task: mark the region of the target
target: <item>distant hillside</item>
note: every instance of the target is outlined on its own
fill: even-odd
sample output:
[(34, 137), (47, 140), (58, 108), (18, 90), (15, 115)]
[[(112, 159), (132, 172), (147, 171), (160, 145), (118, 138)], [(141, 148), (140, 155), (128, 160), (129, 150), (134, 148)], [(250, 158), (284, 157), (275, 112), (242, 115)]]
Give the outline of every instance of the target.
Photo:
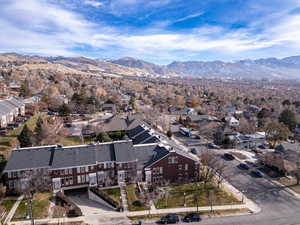
[(0, 66), (12, 66), (16, 69), (23, 71), (32, 71), (39, 70), (53, 72), (58, 72), (68, 74), (78, 74), (85, 75), (90, 74), (110, 76), (152, 76), (147, 71), (139, 69), (123, 66), (109, 62), (82, 57), (48, 57), (32, 56), (24, 55), (13, 53), (5, 53), (0, 55)]
[(173, 71), (182, 74), (204, 77), (213, 78), (231, 78), (238, 79), (242, 78), (253, 79), (300, 79), (300, 56), (294, 56), (290, 57), (281, 59), (274, 58), (270, 58), (254, 60), (242, 60), (234, 62), (212, 61), (208, 62), (198, 61), (174, 62), (168, 65), (168, 68)]
[(252, 79), (300, 79), (300, 56), (293, 56), (281, 59), (275, 58), (269, 58), (253, 60), (242, 60), (234, 62), (212, 61), (190, 61), (174, 62), (166, 66), (158, 65), (141, 60), (129, 57), (122, 58), (115, 60), (106, 60), (94, 59), (83, 57), (49, 57), (31, 56), (11, 53), (0, 54), (0, 66), (6, 67), (11, 66), (20, 71), (41, 71), (57, 72), (67, 74), (76, 74), (85, 75), (90, 74), (108, 76), (127, 76), (150, 77), (162, 77), (166, 78), (173, 77), (178, 77), (193, 76), (211, 78)]
[(151, 63), (141, 60), (130, 57), (126, 57), (116, 60), (111, 60), (110, 62), (128, 67), (141, 69), (146, 71), (150, 74), (156, 75), (157, 76), (170, 77), (179, 76), (175, 72), (169, 69), (165, 66), (162, 66)]

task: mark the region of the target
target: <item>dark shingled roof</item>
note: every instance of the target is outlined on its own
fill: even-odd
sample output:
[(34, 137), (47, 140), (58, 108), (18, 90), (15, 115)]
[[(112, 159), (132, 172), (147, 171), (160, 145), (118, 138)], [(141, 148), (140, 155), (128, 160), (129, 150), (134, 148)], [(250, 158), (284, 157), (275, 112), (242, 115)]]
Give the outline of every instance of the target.
[(138, 167), (141, 168), (151, 164), (156, 161), (167, 155), (169, 152), (167, 149), (156, 144), (144, 144), (140, 145), (135, 145), (134, 148), (134, 152), (135, 156), (138, 160)]
[(10, 158), (7, 163), (5, 169), (6, 170), (20, 170), (25, 169), (36, 168), (49, 167), (51, 162), (51, 157), (52, 147), (47, 147), (45, 148), (29, 148), (17, 150), (12, 151)]
[(131, 140), (127, 141), (121, 141), (109, 143), (105, 143), (90, 145), (73, 146), (69, 147), (49, 146), (45, 146), (30, 148), (24, 148), (17, 150), (13, 150), (11, 156), (6, 166), (5, 171), (14, 170), (20, 170), (24, 169), (45, 167), (56, 168), (73, 167), (77, 166), (90, 165), (96, 164), (98, 162), (112, 161), (123, 162), (133, 161), (136, 160), (133, 150), (133, 145)]
[(140, 133), (146, 130), (145, 129), (145, 128), (140, 125), (132, 129), (127, 132), (128, 137), (132, 138), (139, 134)]
[(133, 144), (141, 144), (145, 142), (146, 140), (151, 138), (153, 136), (148, 132), (150, 131), (145, 131), (143, 132), (133, 139)]
[(114, 146), (114, 150), (116, 157), (116, 162), (125, 162), (134, 161), (136, 159), (134, 155), (133, 148), (132, 140), (127, 142), (123, 142), (115, 143)]
[(156, 143), (158, 143), (160, 141), (156, 136), (152, 136), (150, 139), (146, 140), (143, 144)]

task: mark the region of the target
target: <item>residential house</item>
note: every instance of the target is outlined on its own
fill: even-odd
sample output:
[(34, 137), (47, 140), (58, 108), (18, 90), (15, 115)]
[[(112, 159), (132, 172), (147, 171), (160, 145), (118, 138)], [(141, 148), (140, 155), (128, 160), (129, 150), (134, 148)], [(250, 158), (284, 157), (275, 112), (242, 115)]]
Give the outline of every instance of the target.
[(186, 117), (188, 118), (187, 119), (191, 121), (193, 123), (211, 122), (219, 122), (219, 121), (216, 117), (209, 115), (190, 115)]
[(228, 126), (233, 127), (238, 127), (240, 123), (239, 124), (239, 119), (238, 121), (235, 117), (231, 116), (229, 116), (225, 118), (225, 120)]
[(0, 126), (2, 127), (6, 127), (8, 124), (13, 122), (15, 118), (16, 118), (19, 116), (24, 116), (25, 114), (25, 104), (21, 101), (15, 98), (16, 97), (11, 97), (9, 98), (4, 100), (0, 100)]
[(254, 134), (249, 134), (245, 135), (241, 134), (238, 133), (235, 140), (236, 146), (236, 148), (241, 149), (254, 149), (266, 145), (266, 136), (265, 132), (257, 132)]
[(115, 104), (111, 104), (107, 103), (108, 104), (103, 104), (102, 107), (102, 111), (104, 111), (110, 113), (116, 113), (117, 109)]
[(286, 143), (280, 145), (276, 147), (274, 151), (265, 153), (262, 158), (263, 163), (268, 166), (273, 168), (280, 172), (281, 172), (286, 175), (289, 175), (300, 168), (300, 147), (299, 143)]
[(180, 108), (170, 107), (168, 110), (170, 115), (173, 115), (177, 117), (181, 116), (185, 116), (192, 115), (196, 113), (194, 109), (192, 108)]
[(144, 180), (151, 183), (159, 184), (163, 182), (169, 182), (186, 181), (190, 179), (196, 179), (198, 174), (198, 160), (187, 154), (175, 151), (167, 147), (156, 144), (150, 144), (134, 145), (132, 140), (126, 140), (113, 142), (64, 147), (60, 145), (33, 147), (13, 150), (4, 171), (4, 178), (8, 191), (12, 192), (24, 189), (29, 186), (29, 182), (35, 175), (44, 180), (45, 186), (51, 190), (57, 191), (94, 186), (108, 186), (117, 184), (119, 182), (135, 182), (139, 180)]

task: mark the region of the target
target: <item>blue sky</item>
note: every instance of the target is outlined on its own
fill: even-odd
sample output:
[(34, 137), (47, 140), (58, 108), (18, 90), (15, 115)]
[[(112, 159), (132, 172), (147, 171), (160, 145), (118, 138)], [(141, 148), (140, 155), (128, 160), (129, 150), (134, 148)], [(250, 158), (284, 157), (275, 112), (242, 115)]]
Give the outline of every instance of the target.
[(0, 0), (1, 5), (0, 10), (0, 52), (14, 52), (41, 55), (85, 56), (96, 58), (117, 58), (130, 56), (161, 64), (165, 64), (175, 61), (198, 60), (224, 60), (228, 61), (240, 59), (270, 57), (283, 57), (300, 54), (300, 0), (180, 0), (21, 0)]

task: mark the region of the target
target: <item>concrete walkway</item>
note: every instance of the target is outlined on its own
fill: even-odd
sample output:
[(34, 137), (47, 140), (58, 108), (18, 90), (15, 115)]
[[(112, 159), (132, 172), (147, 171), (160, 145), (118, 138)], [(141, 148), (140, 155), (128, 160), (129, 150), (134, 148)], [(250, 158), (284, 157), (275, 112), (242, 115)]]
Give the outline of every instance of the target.
[[(189, 212), (193, 212), (197, 211), (197, 207), (187, 207), (185, 208), (177, 208), (159, 209), (153, 209), (151, 208), (150, 210), (131, 212), (127, 212), (126, 215), (130, 217), (131, 216), (137, 216), (153, 214), (159, 214), (176, 213)], [(202, 207), (198, 207), (198, 211), (200, 212), (209, 211), (212, 209), (213, 211), (222, 210), (242, 209), (248, 208), (246, 204), (242, 204), (240, 205), (230, 205), (218, 206), (214, 206), (211, 208), (210, 206)]]
[[(35, 224), (47, 224), (51, 223), (56, 224), (59, 222), (57, 221), (64, 222), (75, 222), (84, 221), (84, 217), (77, 217), (75, 218), (56, 218), (48, 219), (50, 218), (44, 219), (34, 220), (35, 222)], [(11, 222), (8, 224), (21, 225), (31, 225), (31, 221), (29, 220), (25, 220), (27, 221), (17, 221)]]
[(122, 200), (123, 208), (124, 212), (127, 212), (128, 210), (128, 204), (126, 192), (125, 186), (126, 188), (126, 184), (122, 182), (121, 182), (119, 183), (121, 196)]
[(8, 224), (10, 222), (14, 215), (19, 205), (23, 199), (24, 197), (24, 195), (23, 195), (19, 196), (19, 197), (13, 206), (10, 211), (7, 215), (7, 216), (4, 221), (4, 224)]

